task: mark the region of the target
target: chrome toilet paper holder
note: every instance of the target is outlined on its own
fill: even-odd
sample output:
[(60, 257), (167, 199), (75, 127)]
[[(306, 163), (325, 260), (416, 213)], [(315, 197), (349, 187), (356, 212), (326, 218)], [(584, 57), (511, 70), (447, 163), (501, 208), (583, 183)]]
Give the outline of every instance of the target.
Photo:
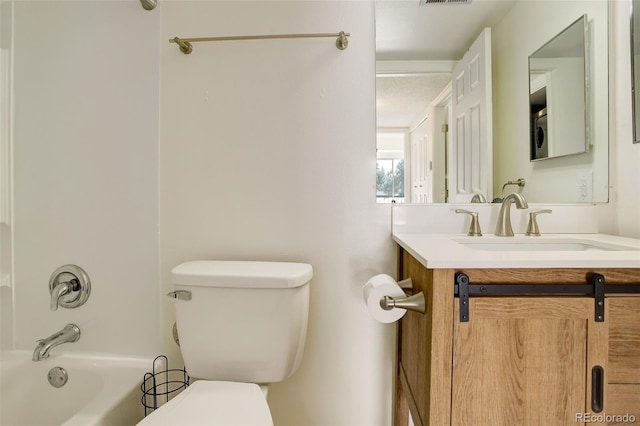
[[(423, 315), (426, 311), (426, 301), (423, 292), (411, 295), (407, 295), (406, 297), (394, 298), (390, 296), (385, 296), (380, 299), (380, 305), (383, 310), (391, 310), (395, 308), (400, 308), (421, 313)], [(413, 291), (413, 285), (411, 277), (398, 282), (398, 284), (403, 290), (405, 294)]]

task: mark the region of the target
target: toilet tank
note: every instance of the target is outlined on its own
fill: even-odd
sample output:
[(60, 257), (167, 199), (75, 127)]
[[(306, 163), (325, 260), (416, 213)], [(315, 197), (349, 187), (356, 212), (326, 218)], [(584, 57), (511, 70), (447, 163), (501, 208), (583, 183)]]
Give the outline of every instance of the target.
[(192, 261), (176, 266), (170, 274), (174, 290), (176, 319), (181, 352), (188, 372), (191, 376), (208, 380), (233, 381), (266, 384), (285, 380), (295, 372), (301, 361), (306, 336), (308, 315), (309, 285), (313, 272), (311, 265), (300, 263), (232, 261)]

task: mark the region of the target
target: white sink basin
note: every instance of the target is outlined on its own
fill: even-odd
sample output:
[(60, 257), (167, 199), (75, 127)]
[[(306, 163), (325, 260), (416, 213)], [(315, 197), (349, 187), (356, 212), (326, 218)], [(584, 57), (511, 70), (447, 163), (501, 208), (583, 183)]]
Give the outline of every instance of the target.
[(473, 237), (475, 238), (454, 239), (454, 241), (465, 246), (475, 250), (488, 251), (571, 251), (637, 251), (640, 249), (634, 247), (585, 239), (569, 238), (520, 237), (490, 237), (483, 240), (484, 237)]

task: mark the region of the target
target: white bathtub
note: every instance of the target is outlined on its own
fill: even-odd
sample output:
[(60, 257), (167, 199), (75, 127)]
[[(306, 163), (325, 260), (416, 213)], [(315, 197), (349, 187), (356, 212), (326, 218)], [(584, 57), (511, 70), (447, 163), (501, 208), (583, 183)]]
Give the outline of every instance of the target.
[[(47, 359), (36, 362), (32, 362), (32, 353), (25, 351), (2, 351), (0, 355), (0, 425), (5, 426), (23, 425), (27, 426), (63, 425), (67, 426), (110, 425), (124, 426), (137, 424), (144, 416), (144, 410), (140, 401), (141, 396), (140, 385), (145, 372), (150, 370), (152, 360), (132, 358), (120, 358), (75, 354), (53, 354)], [(55, 388), (48, 381), (48, 372), (54, 367), (62, 367), (67, 371), (68, 381), (63, 387)]]

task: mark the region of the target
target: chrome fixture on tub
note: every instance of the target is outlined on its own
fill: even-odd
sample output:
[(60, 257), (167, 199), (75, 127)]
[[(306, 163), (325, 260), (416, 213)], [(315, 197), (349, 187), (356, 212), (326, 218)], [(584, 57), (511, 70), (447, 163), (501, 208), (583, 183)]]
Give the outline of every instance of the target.
[(50, 302), (50, 308), (53, 312), (60, 306), (67, 308), (74, 308), (80, 306), (85, 303), (89, 296), (91, 287), (89, 277), (83, 269), (75, 265), (63, 265), (54, 271), (49, 282), (49, 289), (51, 297)]
[(157, 5), (157, 0), (140, 0), (142, 5), (143, 9), (148, 10), (153, 10)]
[[(419, 293), (409, 296), (401, 298), (394, 298), (390, 296), (385, 296), (380, 299), (380, 306), (385, 310), (390, 310), (394, 308), (400, 308), (417, 312), (424, 314), (426, 311), (426, 301), (423, 292), (419, 292)], [(398, 282), (398, 285), (406, 292), (411, 292), (413, 289), (413, 285), (411, 277)]]
[(525, 209), (529, 207), (524, 197), (518, 193), (511, 193), (504, 197), (499, 213), (495, 233), (496, 236), (514, 236), (514, 234), (511, 223), (510, 210), (511, 204), (515, 202), (517, 209)]
[(62, 387), (67, 383), (68, 379), (68, 373), (64, 368), (60, 367), (53, 367), (49, 372), (47, 377), (49, 382), (53, 387), (58, 388)]
[(37, 340), (38, 344), (33, 353), (33, 361), (39, 361), (48, 358), (51, 350), (58, 345), (65, 343), (70, 343), (78, 341), (80, 337), (80, 330), (78, 326), (74, 324), (68, 324), (61, 330), (44, 339)]
[(192, 298), (192, 293), (189, 291), (184, 290), (180, 290), (176, 291), (168, 292), (166, 296), (177, 299), (186, 301), (190, 301)]

